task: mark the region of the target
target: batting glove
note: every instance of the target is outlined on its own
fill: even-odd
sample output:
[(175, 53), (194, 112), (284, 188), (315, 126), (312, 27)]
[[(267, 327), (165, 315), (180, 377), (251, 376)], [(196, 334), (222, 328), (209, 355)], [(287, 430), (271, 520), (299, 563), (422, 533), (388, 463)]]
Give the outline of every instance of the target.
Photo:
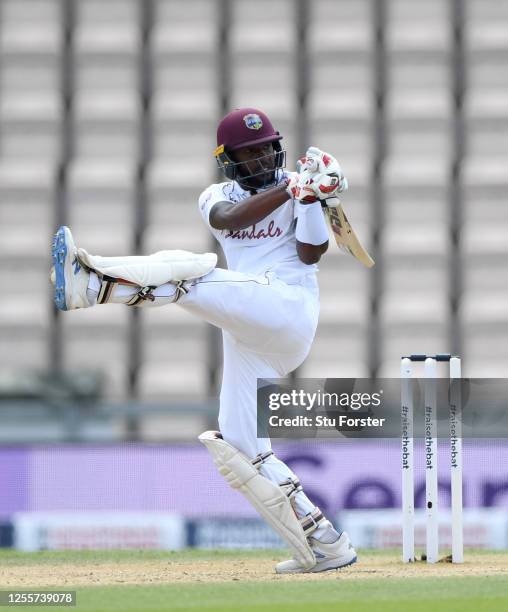
[(305, 175), (310, 176), (313, 189), (317, 199), (322, 200), (326, 200), (348, 189), (348, 183), (337, 160), (329, 154), (322, 151), (316, 147), (309, 147), (304, 157), (297, 161), (297, 170), (301, 176)]
[(318, 199), (312, 177), (311, 173), (307, 170), (304, 170), (300, 173), (293, 173), (289, 179), (286, 188), (288, 195), (293, 199), (305, 203), (309, 203), (316, 202)]
[(287, 179), (286, 190), (291, 199), (298, 199), (299, 192), (298, 185), (300, 176), (296, 173), (291, 173), (290, 177)]

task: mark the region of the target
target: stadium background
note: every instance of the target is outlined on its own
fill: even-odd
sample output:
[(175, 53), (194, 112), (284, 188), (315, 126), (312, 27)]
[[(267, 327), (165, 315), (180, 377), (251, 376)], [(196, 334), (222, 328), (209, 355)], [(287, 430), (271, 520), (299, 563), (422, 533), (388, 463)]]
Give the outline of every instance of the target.
[[(378, 263), (370, 272), (332, 247), (320, 265), (321, 322), (312, 353), (298, 374), (306, 377), (397, 375), (400, 355), (410, 352), (452, 352), (462, 355), (465, 375), (479, 377), (508, 376), (508, 172), (508, 2), (502, 0), (188, 0), (0, 0), (0, 284), (0, 396), (1, 518), (8, 522), (15, 511), (99, 509), (82, 495), (103, 479), (102, 497), (116, 477), (118, 486), (102, 509), (171, 511), (188, 478), (197, 492), (182, 515), (207, 514), (207, 496), (225, 488), (195, 445), (196, 434), (215, 424), (221, 365), (220, 334), (175, 308), (136, 310), (114, 305), (62, 315), (54, 309), (48, 277), (50, 236), (59, 224), (70, 224), (79, 245), (102, 255), (148, 253), (165, 247), (201, 251), (215, 248), (197, 211), (197, 196), (210, 183), (219, 179), (213, 155), (216, 121), (232, 108), (247, 104), (264, 109), (284, 136), (290, 168), (310, 143), (336, 154), (351, 184), (343, 202), (356, 229)], [(469, 505), (507, 508), (508, 477), (505, 445), (478, 445), (469, 451), (476, 468)], [(318, 467), (325, 454), (331, 470), (346, 473), (364, 457), (363, 480), (386, 454), (383, 446), (337, 454), (315, 442), (282, 447), (281, 454), (304, 456), (303, 465)], [(399, 504), (397, 448), (391, 444), (390, 502), (376, 492), (353, 507)], [(248, 513), (247, 507), (225, 495), (222, 514)], [(324, 502), (333, 514), (348, 505), (341, 496)], [(193, 470), (178, 478), (178, 469), (187, 463), (186, 453), (195, 453)], [(69, 474), (51, 478), (56, 466), (68, 460)], [(129, 503), (125, 491), (141, 481), (145, 483)], [(141, 470), (138, 455), (159, 449)], [(316, 483), (315, 494), (326, 498), (326, 482)], [(169, 475), (148, 487), (153, 472)], [(80, 473), (91, 464), (95, 471), (82, 479)], [(49, 494), (45, 502), (35, 493), (42, 488)]]

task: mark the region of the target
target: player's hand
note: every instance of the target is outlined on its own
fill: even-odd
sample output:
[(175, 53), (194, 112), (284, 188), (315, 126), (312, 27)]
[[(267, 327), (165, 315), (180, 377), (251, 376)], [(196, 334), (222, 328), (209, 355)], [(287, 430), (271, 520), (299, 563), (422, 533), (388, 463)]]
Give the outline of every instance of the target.
[(298, 199), (304, 204), (316, 202), (322, 197), (318, 189), (318, 184), (316, 180), (320, 181), (320, 175), (313, 174), (309, 169), (301, 169), (299, 173), (298, 191), (299, 195)]
[(293, 199), (305, 203), (317, 202), (318, 197), (315, 191), (311, 174), (308, 170), (305, 170), (300, 173), (292, 173), (287, 183), (286, 190), (289, 196)]
[[(311, 146), (307, 150), (306, 154), (300, 161), (302, 170), (305, 169), (309, 170), (312, 174), (337, 174), (341, 179), (345, 179), (343, 172), (337, 160), (330, 154), (323, 151), (316, 147)], [(346, 186), (344, 186), (343, 190), (347, 189), (347, 180), (345, 180)]]
[(344, 190), (347, 186), (347, 182), (344, 176), (340, 179), (336, 174), (314, 174), (309, 170), (303, 170), (299, 175), (298, 182), (293, 182), (292, 192), (294, 198), (305, 204), (319, 201), (329, 206), (336, 206), (338, 202), (337, 194)]
[(290, 198), (294, 199), (298, 199), (299, 191), (298, 187), (299, 179), (299, 174), (292, 172), (287, 180), (286, 191), (290, 197)]
[(297, 170), (300, 175), (308, 177), (316, 195), (316, 199), (325, 200), (331, 197), (336, 197), (338, 193), (345, 191), (348, 187), (348, 183), (339, 164), (333, 156), (315, 147), (309, 147), (305, 156), (298, 160), (297, 165)]

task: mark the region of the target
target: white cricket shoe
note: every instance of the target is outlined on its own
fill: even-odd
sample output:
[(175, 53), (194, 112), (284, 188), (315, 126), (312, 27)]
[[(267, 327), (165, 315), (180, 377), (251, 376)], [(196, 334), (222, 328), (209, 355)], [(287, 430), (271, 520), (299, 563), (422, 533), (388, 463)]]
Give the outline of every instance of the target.
[(275, 571), (279, 574), (302, 573), (313, 573), (342, 568), (352, 565), (357, 561), (357, 555), (346, 532), (342, 532), (336, 542), (329, 544), (323, 543), (311, 537), (309, 541), (311, 547), (314, 552), (317, 562), (315, 566), (309, 569), (305, 569), (294, 559), (281, 562), (276, 565)]
[(52, 253), (53, 269), (52, 267), (50, 278), (55, 287), (54, 292), (54, 301), (57, 308), (61, 310), (71, 310), (90, 306), (87, 296), (87, 291), (89, 279), (89, 272), (82, 265), (77, 256), (77, 250), (70, 229), (65, 226), (61, 226), (56, 233), (53, 240)]

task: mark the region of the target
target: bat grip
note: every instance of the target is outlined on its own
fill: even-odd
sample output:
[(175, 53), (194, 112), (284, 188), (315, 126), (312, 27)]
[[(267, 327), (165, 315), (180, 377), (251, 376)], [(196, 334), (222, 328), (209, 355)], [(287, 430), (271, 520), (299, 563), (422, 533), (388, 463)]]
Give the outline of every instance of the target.
[(320, 200), (322, 207), (335, 207), (339, 205), (340, 205), (340, 199), (335, 196), (330, 197), (324, 200)]

